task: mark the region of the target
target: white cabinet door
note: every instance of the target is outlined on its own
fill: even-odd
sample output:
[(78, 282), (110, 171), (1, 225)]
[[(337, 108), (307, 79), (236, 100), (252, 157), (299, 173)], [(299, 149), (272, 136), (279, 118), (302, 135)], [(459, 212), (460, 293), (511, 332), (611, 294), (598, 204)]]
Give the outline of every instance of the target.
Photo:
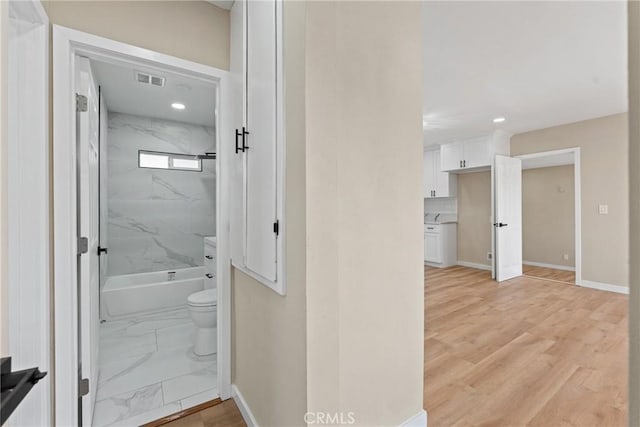
[(247, 22), (246, 74), (247, 78), (246, 97), (246, 143), (249, 147), (246, 154), (246, 267), (253, 272), (271, 281), (276, 281), (276, 252), (277, 236), (273, 229), (277, 217), (276, 202), (276, 137), (277, 106), (276, 67), (276, 1), (263, 0), (245, 2)]
[(456, 192), (457, 182), (457, 176), (448, 172), (441, 171), (440, 158), (436, 156), (434, 169), (435, 171), (435, 197), (451, 197), (455, 196)]
[(435, 169), (439, 166), (439, 161), (436, 161), (439, 154), (439, 151), (424, 151), (424, 163), (423, 184), (424, 198), (431, 198), (436, 197), (435, 193), (436, 189), (436, 173)]
[(491, 165), (491, 144), (490, 139), (483, 137), (464, 141), (463, 146), (463, 166), (465, 169), (489, 166)]
[(433, 262), (438, 263), (442, 262), (441, 240), (440, 233), (424, 233), (424, 257), (425, 261)]
[(463, 143), (451, 143), (442, 145), (440, 149), (441, 171), (450, 171), (457, 170), (461, 169), (461, 163), (463, 159)]
[[(245, 122), (245, 94), (246, 90), (245, 61), (245, 19), (244, 8), (245, 2), (235, 1), (230, 12), (230, 69), (233, 104), (233, 126), (236, 132), (241, 132)], [(245, 222), (244, 217), (246, 197), (245, 192), (245, 156), (235, 152), (235, 148), (231, 158), (229, 175), (230, 231), (230, 244), (232, 264), (237, 267), (244, 267), (245, 246), (246, 242), (245, 233)], [(237, 145), (240, 141), (240, 136), (235, 136)]]

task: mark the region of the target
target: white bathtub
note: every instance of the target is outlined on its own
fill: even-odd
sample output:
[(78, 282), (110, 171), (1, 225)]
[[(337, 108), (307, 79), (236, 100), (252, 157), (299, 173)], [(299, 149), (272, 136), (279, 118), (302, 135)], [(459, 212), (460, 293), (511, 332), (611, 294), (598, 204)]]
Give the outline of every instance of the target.
[[(108, 320), (130, 316), (140, 313), (147, 313), (185, 306), (189, 295), (204, 289), (204, 267), (194, 267), (181, 269), (156, 272), (111, 276), (107, 278), (101, 294), (102, 318)], [(174, 273), (172, 278), (170, 281), (170, 273)]]

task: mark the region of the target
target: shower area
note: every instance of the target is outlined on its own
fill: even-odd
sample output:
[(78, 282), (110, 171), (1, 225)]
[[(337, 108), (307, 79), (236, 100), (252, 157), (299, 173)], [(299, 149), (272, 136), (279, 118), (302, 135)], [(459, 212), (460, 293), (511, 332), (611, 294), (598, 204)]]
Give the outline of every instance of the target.
[(89, 65), (90, 73), (99, 95), (99, 261), (99, 334), (95, 344), (97, 356), (97, 385), (93, 397), (91, 426), (140, 425), (217, 398), (215, 309), (216, 267), (216, 168), (215, 87), (209, 83), (158, 70), (91, 60)]
[(208, 159), (194, 158), (191, 154), (215, 152), (214, 128), (203, 124), (198, 125), (109, 111), (108, 118), (106, 165), (106, 199), (106, 237), (108, 249), (106, 277), (101, 294), (101, 319), (107, 320), (143, 312), (163, 310), (179, 305), (192, 293), (201, 289), (204, 275), (204, 237), (215, 236), (215, 163)]

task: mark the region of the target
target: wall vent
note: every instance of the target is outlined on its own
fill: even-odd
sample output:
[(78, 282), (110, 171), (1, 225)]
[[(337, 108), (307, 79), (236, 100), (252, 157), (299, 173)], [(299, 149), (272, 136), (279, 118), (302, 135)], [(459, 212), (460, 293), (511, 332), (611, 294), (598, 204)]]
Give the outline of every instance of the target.
[(152, 75), (142, 72), (136, 72), (135, 77), (137, 82), (144, 84), (152, 85), (160, 87), (164, 87), (165, 83), (165, 78), (163, 77)]

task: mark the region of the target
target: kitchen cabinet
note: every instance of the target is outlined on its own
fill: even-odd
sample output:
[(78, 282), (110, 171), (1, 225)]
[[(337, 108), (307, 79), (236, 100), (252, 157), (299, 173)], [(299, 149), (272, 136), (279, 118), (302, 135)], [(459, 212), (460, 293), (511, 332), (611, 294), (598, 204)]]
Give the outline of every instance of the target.
[(424, 224), (424, 258), (425, 264), (441, 268), (451, 266), (457, 264), (457, 224), (453, 223), (446, 223), (442, 224)]
[(233, 101), (235, 124), (234, 140), (228, 141), (233, 145), (234, 159), (231, 174), (231, 233), (232, 263), (237, 268), (281, 294), (285, 294), (283, 269), (284, 161), (284, 86), (282, 64), (282, 0), (249, 1), (239, 0), (233, 4), (230, 14), (231, 32), (230, 69), (233, 85)]
[(424, 152), (424, 169), (423, 182), (424, 198), (453, 197), (456, 195), (457, 183), (457, 175), (446, 172), (442, 172), (440, 150), (429, 150)]
[(440, 151), (442, 170), (452, 172), (477, 171), (490, 168), (493, 158), (498, 154), (508, 156), (510, 152), (510, 135), (502, 131), (494, 131), (491, 135), (445, 144), (441, 146)]

